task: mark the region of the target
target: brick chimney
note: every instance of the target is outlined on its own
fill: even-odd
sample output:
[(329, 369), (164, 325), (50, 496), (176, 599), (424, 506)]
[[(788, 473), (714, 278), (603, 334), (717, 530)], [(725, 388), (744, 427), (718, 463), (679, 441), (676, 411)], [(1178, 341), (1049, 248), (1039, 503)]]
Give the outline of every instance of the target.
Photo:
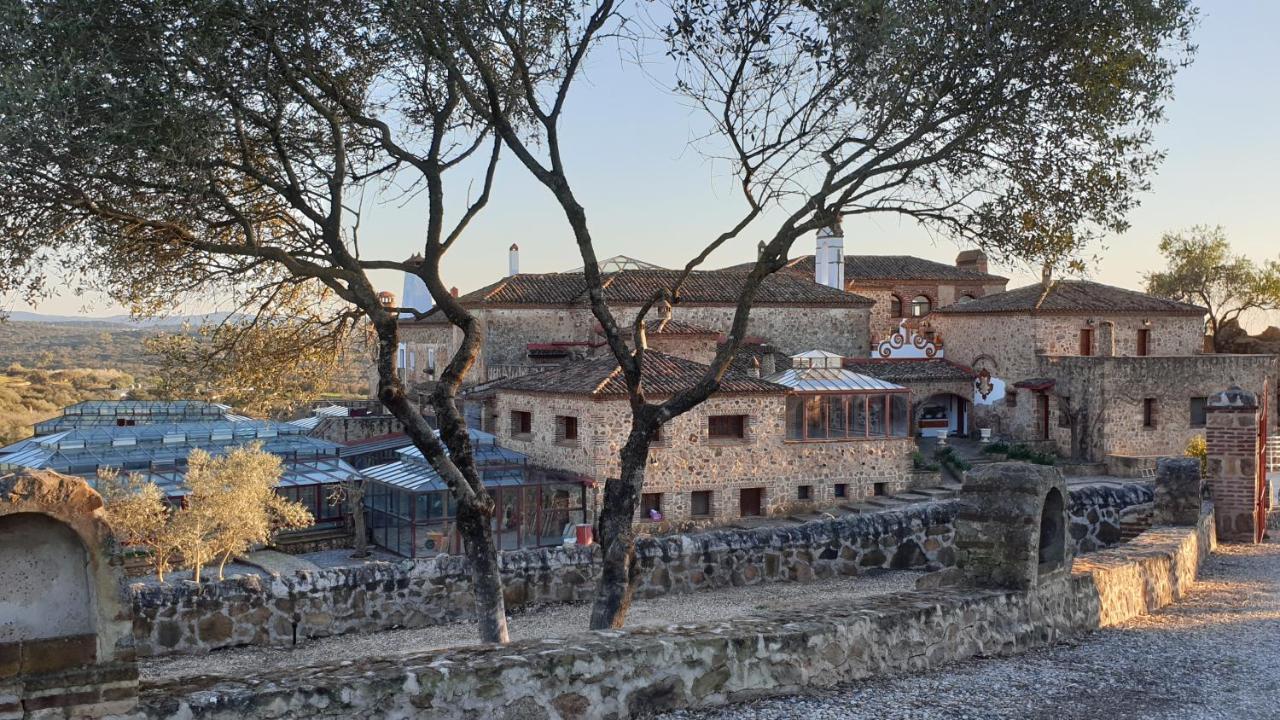
[(986, 274), (989, 272), (988, 258), (983, 251), (976, 249), (962, 251), (957, 257), (955, 264), (960, 269), (970, 270)]

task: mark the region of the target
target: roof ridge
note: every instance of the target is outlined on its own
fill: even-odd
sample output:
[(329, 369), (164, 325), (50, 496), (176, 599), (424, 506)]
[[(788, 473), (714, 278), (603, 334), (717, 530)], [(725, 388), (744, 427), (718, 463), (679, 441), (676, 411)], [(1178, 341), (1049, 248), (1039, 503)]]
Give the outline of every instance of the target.
[(483, 295), (483, 299), (487, 300), (510, 284), (511, 278), (517, 276), (509, 276), (498, 281), (493, 287), (493, 289)]

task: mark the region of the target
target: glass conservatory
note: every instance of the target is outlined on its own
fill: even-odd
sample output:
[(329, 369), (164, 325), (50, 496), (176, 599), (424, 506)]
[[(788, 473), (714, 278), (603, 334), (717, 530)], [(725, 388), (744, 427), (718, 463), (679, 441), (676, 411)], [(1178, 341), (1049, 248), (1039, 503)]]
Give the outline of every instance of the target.
[(772, 375), (765, 379), (791, 388), (786, 407), (786, 439), (793, 442), (819, 442), (841, 440), (867, 440), (908, 437), (910, 424), (910, 392), (908, 388), (841, 368), (839, 356), (820, 350), (793, 356), (793, 368)]
[[(500, 550), (559, 545), (573, 538), (576, 525), (587, 522), (587, 479), (574, 475), (530, 466), (526, 455), (498, 446), (494, 435), (475, 430), (470, 432), (479, 474), (496, 504), (493, 526), (495, 543)], [(461, 542), (456, 530), (456, 504), (444, 481), (416, 447), (398, 451), (398, 461), (365, 469), (368, 485), (365, 495), (367, 520), (374, 543), (403, 557), (418, 557), (461, 553)]]

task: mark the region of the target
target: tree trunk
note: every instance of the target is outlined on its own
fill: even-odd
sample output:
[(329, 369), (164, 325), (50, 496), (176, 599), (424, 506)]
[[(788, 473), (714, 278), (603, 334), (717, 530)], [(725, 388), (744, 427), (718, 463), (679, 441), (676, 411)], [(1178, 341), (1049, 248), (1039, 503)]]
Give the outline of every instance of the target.
[(231, 552), (225, 552), (219, 564), (218, 569), (218, 581), (224, 580), (224, 570), (227, 563), (231, 555)]
[(468, 506), (459, 505), (457, 512), (458, 531), (463, 540), (464, 552), (472, 567), (477, 623), (481, 639), (486, 642), (503, 643), (509, 642), (504, 596), (498, 554), (493, 537), (491, 517)]
[(590, 628), (597, 630), (622, 628), (633, 597), (634, 543), (633, 519), (642, 492), (651, 432), (639, 430), (634, 427), (621, 453), (621, 477), (606, 480), (603, 504), (597, 522), (598, 541), (603, 549), (602, 565), (590, 619)]
[(353, 526), (353, 558), (365, 558), (369, 556), (363, 499), (364, 490), (363, 483), (358, 483), (359, 490), (349, 495), (353, 500), (351, 504), (351, 510)]

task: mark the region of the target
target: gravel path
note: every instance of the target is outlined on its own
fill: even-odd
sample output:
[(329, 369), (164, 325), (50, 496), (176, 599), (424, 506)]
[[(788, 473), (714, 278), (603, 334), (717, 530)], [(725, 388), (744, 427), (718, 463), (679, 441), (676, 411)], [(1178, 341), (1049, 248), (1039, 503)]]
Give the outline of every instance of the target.
[(1097, 632), (1077, 642), (1009, 658), (966, 662), (934, 674), (858, 684), (834, 691), (751, 703), (703, 713), (676, 712), (661, 716), (666, 720), (779, 720), (797, 718), (856, 720), (1016, 720), (1260, 720), (1280, 717), (1280, 541), (1258, 546), (1220, 546), (1190, 595), (1178, 604), (1120, 627)]
[[(351, 634), (321, 639), (291, 648), (234, 648), (196, 656), (173, 656), (139, 661), (142, 681), (169, 679), (197, 675), (221, 675), (244, 676), (279, 669), (370, 657), (388, 657), (476, 643), (474, 627), (467, 622), (442, 626), (364, 634)], [(772, 583), (635, 601), (629, 616), (631, 627), (693, 623), (751, 614), (760, 611), (909, 590), (922, 572), (892, 571), (807, 583)], [(512, 617), (510, 624), (511, 639), (556, 638), (585, 631), (588, 623), (589, 605), (544, 606)]]

